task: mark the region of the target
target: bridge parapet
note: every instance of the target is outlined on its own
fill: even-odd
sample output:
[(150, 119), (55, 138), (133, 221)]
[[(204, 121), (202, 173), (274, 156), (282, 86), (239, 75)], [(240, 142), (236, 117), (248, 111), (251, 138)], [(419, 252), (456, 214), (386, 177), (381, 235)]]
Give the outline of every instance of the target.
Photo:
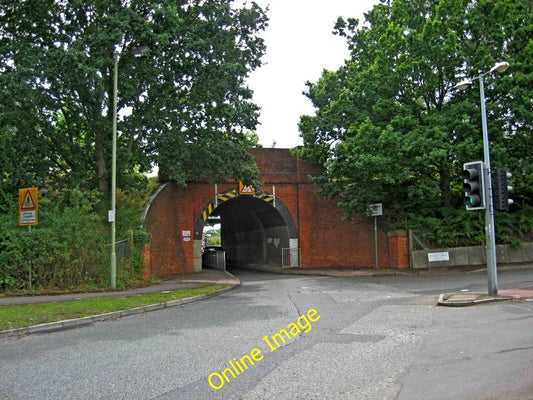
[(249, 149), (250, 153), (254, 156), (255, 160), (260, 172), (259, 180), (265, 184), (286, 183), (310, 183), (309, 177), (313, 175), (320, 175), (323, 171), (323, 167), (316, 164), (301, 160), (291, 153), (290, 149), (280, 149), (273, 148), (269, 149)]

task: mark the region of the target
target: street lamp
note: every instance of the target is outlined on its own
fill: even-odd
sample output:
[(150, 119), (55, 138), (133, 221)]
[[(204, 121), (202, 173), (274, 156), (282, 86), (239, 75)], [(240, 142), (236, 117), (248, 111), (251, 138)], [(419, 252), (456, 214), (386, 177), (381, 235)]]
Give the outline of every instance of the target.
[[(484, 179), (486, 183), (486, 188), (484, 192), (485, 198), (485, 220), (486, 242), (486, 253), (488, 281), (488, 294), (491, 296), (497, 295), (498, 288), (497, 279), (497, 266), (496, 255), (494, 213), (491, 175), (490, 152), (487, 119), (485, 101), (484, 84), (483, 77), (491, 73), (498, 72), (504, 72), (509, 66), (508, 62), (498, 62), (488, 71), (476, 77), (479, 81), (481, 105), (482, 122), (484, 157)], [(469, 80), (464, 80), (455, 85), (456, 90), (466, 90), (473, 82)]]
[[(115, 50), (114, 55), (114, 73), (113, 96), (112, 148), (112, 163), (111, 167), (112, 171), (111, 186), (111, 209), (108, 214), (108, 219), (111, 224), (111, 288), (116, 289), (116, 168), (117, 124), (117, 105), (118, 83), (118, 70), (119, 52)], [(141, 56), (150, 53), (150, 47), (143, 45), (132, 50), (132, 55)]]

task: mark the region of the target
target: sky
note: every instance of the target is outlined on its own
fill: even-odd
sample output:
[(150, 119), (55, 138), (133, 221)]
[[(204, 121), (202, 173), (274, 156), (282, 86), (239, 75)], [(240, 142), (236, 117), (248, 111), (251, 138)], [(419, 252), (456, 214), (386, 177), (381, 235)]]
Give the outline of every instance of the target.
[(335, 23), (339, 15), (345, 18), (354, 17), (363, 22), (365, 12), (369, 11), (379, 0), (255, 0), (263, 9), (268, 5), (269, 25), (261, 36), (265, 39), (267, 50), (262, 59), (263, 65), (249, 76), (248, 85), (254, 92), (253, 102), (261, 107), (259, 123), (256, 131), (263, 147), (271, 147), (284, 148), (291, 148), (303, 144), (299, 134), (297, 125), (301, 115), (314, 115), (314, 110), (309, 99), (302, 94), (306, 88), (305, 81), (317, 82), (324, 69), (332, 71), (337, 70), (349, 55), (346, 39), (332, 34)]

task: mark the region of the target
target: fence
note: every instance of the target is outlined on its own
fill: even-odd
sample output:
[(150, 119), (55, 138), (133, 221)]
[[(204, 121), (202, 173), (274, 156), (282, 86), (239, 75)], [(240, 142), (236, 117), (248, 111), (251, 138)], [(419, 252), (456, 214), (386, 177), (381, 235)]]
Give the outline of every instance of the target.
[[(464, 247), (440, 249), (428, 249), (411, 251), (412, 269), (423, 269), (436, 267), (480, 266), (486, 264), (486, 252), (484, 247), (480, 246), (474, 247)], [(514, 264), (529, 263), (533, 262), (533, 243), (525, 243), (517, 249), (509, 245), (496, 245), (497, 261), (500, 264)]]
[(300, 248), (282, 248), (282, 268), (301, 268), (301, 253)]
[(226, 270), (226, 254), (224, 250), (214, 249), (207, 248), (202, 256), (202, 266), (216, 269), (224, 271)]
[[(115, 242), (115, 249), (117, 261), (119, 264), (132, 256), (132, 248), (135, 247), (139, 249), (144, 250), (144, 244), (151, 242), (151, 234), (147, 232), (140, 230), (134, 231), (130, 230), (128, 233), (128, 239), (119, 240)], [(111, 244), (106, 244), (106, 251), (110, 253), (111, 251)]]
[[(117, 264), (120, 265), (123, 261), (123, 260), (127, 259), (131, 257), (132, 248), (132, 244), (129, 239), (120, 240), (115, 243), (115, 248)], [(106, 251), (110, 253), (111, 251), (111, 244), (106, 244)]]

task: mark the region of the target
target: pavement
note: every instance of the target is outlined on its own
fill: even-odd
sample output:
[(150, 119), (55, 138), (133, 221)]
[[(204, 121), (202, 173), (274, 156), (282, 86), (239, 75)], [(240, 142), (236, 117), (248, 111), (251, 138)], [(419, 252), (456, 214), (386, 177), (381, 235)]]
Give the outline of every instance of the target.
[(533, 290), (529, 289), (507, 289), (505, 290), (498, 290), (497, 295), (489, 295), (488, 293), (478, 292), (446, 293), (440, 295), (437, 304), (441, 306), (458, 307), (470, 306), (487, 303), (505, 301), (533, 301)]
[(239, 285), (240, 282), (238, 278), (227, 272), (213, 269), (206, 269), (192, 274), (179, 275), (152, 285), (126, 290), (83, 293), (73, 293), (53, 295), (31, 296), (24, 296), (4, 297), (0, 298), (0, 306), (9, 305), (18, 305), (68, 301), (106, 297), (125, 297), (185, 289), (189, 289), (196, 288), (207, 285), (216, 285), (220, 284), (234, 286)]
[(206, 269), (197, 273), (176, 276), (164, 281), (149, 286), (120, 291), (95, 292), (87, 293), (72, 293), (56, 295), (0, 297), (0, 306), (33, 304), (59, 302), (106, 297), (126, 297), (154, 293), (167, 292), (182, 289), (190, 289), (210, 285), (228, 285), (227, 287), (208, 294), (160, 303), (119, 311), (85, 317), (54, 322), (30, 326), (26, 328), (22, 328), (0, 331), (0, 338), (14, 336), (18, 337), (38, 333), (44, 333), (76, 328), (89, 325), (99, 321), (112, 320), (130, 315), (139, 314), (166, 308), (178, 306), (212, 297), (231, 290), (240, 284), (240, 280), (229, 272), (210, 269)]
[[(91, 324), (100, 321), (177, 306), (215, 296), (233, 289), (240, 284), (240, 280), (229, 272), (207, 268), (201, 271), (190, 274), (176, 276), (166, 280), (149, 286), (126, 290), (83, 293), (73, 293), (52, 295), (0, 297), (0, 306), (21, 305), (69, 301), (105, 297), (123, 297), (195, 288), (207, 285), (223, 284), (229, 286), (216, 292), (184, 299), (154, 304), (142, 307), (87, 317), (32, 326), (25, 328), (0, 331), (0, 337), (26, 335), (32, 333), (41, 333), (73, 328)], [(345, 269), (325, 268), (321, 269), (297, 268), (285, 268), (262, 265), (248, 266), (248, 269), (270, 273), (315, 276), (373, 276), (414, 275), (428, 273), (458, 273), (465, 272), (458, 270), (452, 271), (448, 270), (444, 271), (435, 270), (430, 272), (424, 271), (389, 269)], [(437, 304), (443, 306), (471, 306), (479, 304), (502, 301), (533, 301), (533, 291), (528, 288), (519, 288), (515, 289), (500, 290), (496, 296), (490, 296), (486, 293), (476, 292), (446, 293), (440, 295)], [(519, 268), (533, 268), (532, 266), (519, 266)]]

